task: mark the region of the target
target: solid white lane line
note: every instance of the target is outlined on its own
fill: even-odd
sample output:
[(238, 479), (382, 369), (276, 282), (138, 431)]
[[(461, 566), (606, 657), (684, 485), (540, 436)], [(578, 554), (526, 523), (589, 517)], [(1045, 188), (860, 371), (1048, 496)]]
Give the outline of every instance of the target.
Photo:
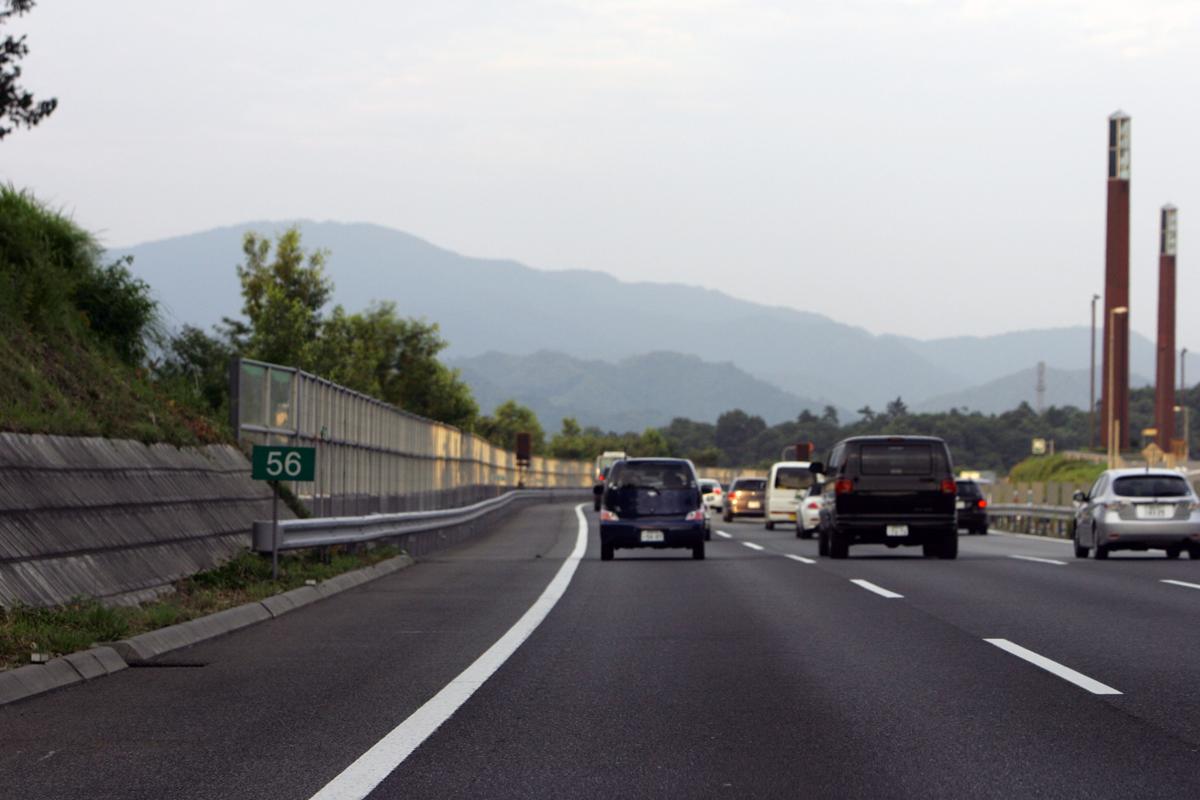
[(764, 550), (764, 547), (758, 544), (751, 542), (741, 542), (742, 545), (751, 549), (755, 550), (760, 551)]
[(1200, 590), (1200, 584), (1192, 583), (1170, 579), (1161, 579), (1161, 582), (1173, 585)]
[(574, 548), (541, 595), (517, 622), (484, 653), (440, 691), (313, 796), (312, 800), (362, 800), (482, 686), (540, 624), (565, 592), (586, 550), (588, 527), (582, 504), (575, 508), (578, 524), (577, 538)]
[(730, 534), (724, 531), (718, 530), (714, 532), (719, 536), (727, 539), (732, 538)]
[(811, 565), (816, 563), (816, 561), (802, 556), (791, 554), (783, 554), (786, 558), (797, 561), (801, 563), (807, 564)]
[(1021, 555), (1014, 555), (1008, 555), (1009, 558), (1027, 561), (1050, 564), (1057, 565), (1067, 565), (1069, 562), (1040, 557)]
[(883, 588), (864, 579), (851, 579), (851, 582), (867, 590), (886, 598), (893, 599), (903, 598), (903, 595), (891, 591)]
[(985, 639), (985, 641), (1086, 690), (1096, 695), (1119, 695), (1123, 693), (1095, 680), (1079, 672), (1018, 645), (1006, 639)]

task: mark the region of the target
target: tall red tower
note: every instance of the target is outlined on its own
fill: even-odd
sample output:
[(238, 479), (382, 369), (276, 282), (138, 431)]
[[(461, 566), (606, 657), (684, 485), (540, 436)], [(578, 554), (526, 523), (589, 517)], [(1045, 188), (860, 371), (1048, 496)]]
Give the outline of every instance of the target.
[(1160, 247), (1155, 412), (1158, 445), (1166, 452), (1171, 452), (1171, 442), (1174, 437), (1175, 377), (1176, 274), (1177, 208), (1169, 204), (1162, 207), (1160, 219)]
[(1118, 110), (1108, 120), (1108, 155), (1105, 304), (1103, 366), (1103, 392), (1101, 405), (1102, 443), (1111, 449), (1110, 436), (1113, 430), (1117, 431), (1115, 450), (1127, 449), (1129, 441), (1129, 278), (1130, 150), (1131, 117)]

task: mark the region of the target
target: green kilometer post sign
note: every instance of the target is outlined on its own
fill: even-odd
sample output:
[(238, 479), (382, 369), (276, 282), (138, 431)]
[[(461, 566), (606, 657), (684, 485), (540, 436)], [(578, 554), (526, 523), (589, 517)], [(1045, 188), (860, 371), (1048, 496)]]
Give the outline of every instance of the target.
[(278, 513), (279, 481), (315, 481), (316, 448), (310, 447), (269, 446), (254, 445), (252, 452), (252, 479), (270, 481), (273, 489), (272, 518), (272, 578), (278, 580), (278, 562), (279, 540)]
[(252, 452), (252, 479), (272, 481), (314, 481), (315, 475), (316, 449), (311, 447), (267, 446), (255, 445)]

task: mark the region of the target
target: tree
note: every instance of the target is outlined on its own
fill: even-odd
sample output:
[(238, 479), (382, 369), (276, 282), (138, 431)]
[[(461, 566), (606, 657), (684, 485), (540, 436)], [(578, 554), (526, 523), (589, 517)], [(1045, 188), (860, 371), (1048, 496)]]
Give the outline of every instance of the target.
[(237, 273), (242, 285), (243, 309), (248, 325), (231, 328), (232, 336), (239, 339), (240, 349), (252, 358), (285, 365), (303, 366), (320, 332), (322, 323), (321, 309), (326, 305), (333, 291), (332, 283), (323, 272), (328, 253), (318, 250), (306, 255), (302, 249), (300, 229), (293, 226), (278, 236), (272, 261), (270, 240), (253, 232), (246, 232), (243, 242), (244, 264), (238, 265)]
[(886, 415), (894, 419), (908, 415), (908, 408), (899, 395), (895, 400), (889, 402), (886, 407)]
[(227, 371), (233, 352), (229, 345), (220, 339), (209, 335), (199, 328), (185, 324), (180, 332), (168, 341), (162, 360), (154, 369), (159, 379), (175, 385), (210, 412), (221, 414), (227, 409), (229, 385)]
[(875, 420), (876, 414), (872, 408), (868, 405), (865, 405), (856, 411), (862, 418), (864, 422), (869, 424)]
[(497, 407), (492, 415), (481, 417), (476, 424), (476, 432), (497, 446), (510, 450), (515, 449), (516, 434), (524, 432), (530, 434), (532, 450), (536, 456), (545, 453), (545, 436), (544, 431), (533, 410), (510, 399)]
[[(9, 35), (0, 44), (0, 141), (20, 125), (31, 128), (53, 112), (57, 106), (57, 98), (37, 102), (32, 94), (16, 83), (22, 74), (18, 61), (28, 54), (28, 47), (25, 42), (25, 36), (15, 37)], [(0, 25), (8, 22), (10, 18), (28, 13), (34, 6), (34, 0), (1, 0), (4, 4), (0, 9)], [(10, 124), (5, 126), (6, 119)]]
[(827, 424), (836, 427), (839, 425), (838, 413), (836, 407), (827, 404), (822, 411), (821, 420)]

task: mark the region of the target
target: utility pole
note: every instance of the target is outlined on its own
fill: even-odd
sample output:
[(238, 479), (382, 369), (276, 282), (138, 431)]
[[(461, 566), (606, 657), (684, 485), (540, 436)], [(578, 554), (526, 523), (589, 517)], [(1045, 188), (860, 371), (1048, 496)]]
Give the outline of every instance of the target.
[(1096, 302), (1101, 299), (1101, 295), (1093, 293), (1091, 304), (1091, 336), (1090, 347), (1091, 353), (1090, 376), (1089, 428), (1089, 445), (1091, 449), (1096, 449), (1096, 407), (1095, 384), (1096, 362)]
[(1190, 418), (1189, 409), (1186, 402), (1186, 383), (1185, 360), (1188, 350), (1185, 346), (1181, 351), (1180, 356), (1180, 375), (1181, 379), (1180, 390), (1180, 404), (1182, 408), (1183, 416), (1184, 438), (1184, 460), (1186, 464), (1190, 457), (1190, 435), (1189, 424)]
[[(1129, 238), (1131, 118), (1119, 110), (1108, 118), (1108, 158), (1105, 293), (1105, 336), (1104, 367), (1108, 380), (1102, 399), (1103, 416), (1108, 421), (1101, 435), (1110, 453), (1118, 453), (1128, 446), (1129, 426)], [(1108, 441), (1115, 431), (1120, 439), (1115, 443)], [(1113, 312), (1119, 308), (1125, 310), (1119, 314)]]
[(1037, 376), (1035, 388), (1036, 392), (1036, 398), (1037, 414), (1042, 415), (1045, 409), (1045, 392), (1046, 390), (1045, 377), (1046, 366), (1044, 361), (1040, 361), (1037, 366)]

